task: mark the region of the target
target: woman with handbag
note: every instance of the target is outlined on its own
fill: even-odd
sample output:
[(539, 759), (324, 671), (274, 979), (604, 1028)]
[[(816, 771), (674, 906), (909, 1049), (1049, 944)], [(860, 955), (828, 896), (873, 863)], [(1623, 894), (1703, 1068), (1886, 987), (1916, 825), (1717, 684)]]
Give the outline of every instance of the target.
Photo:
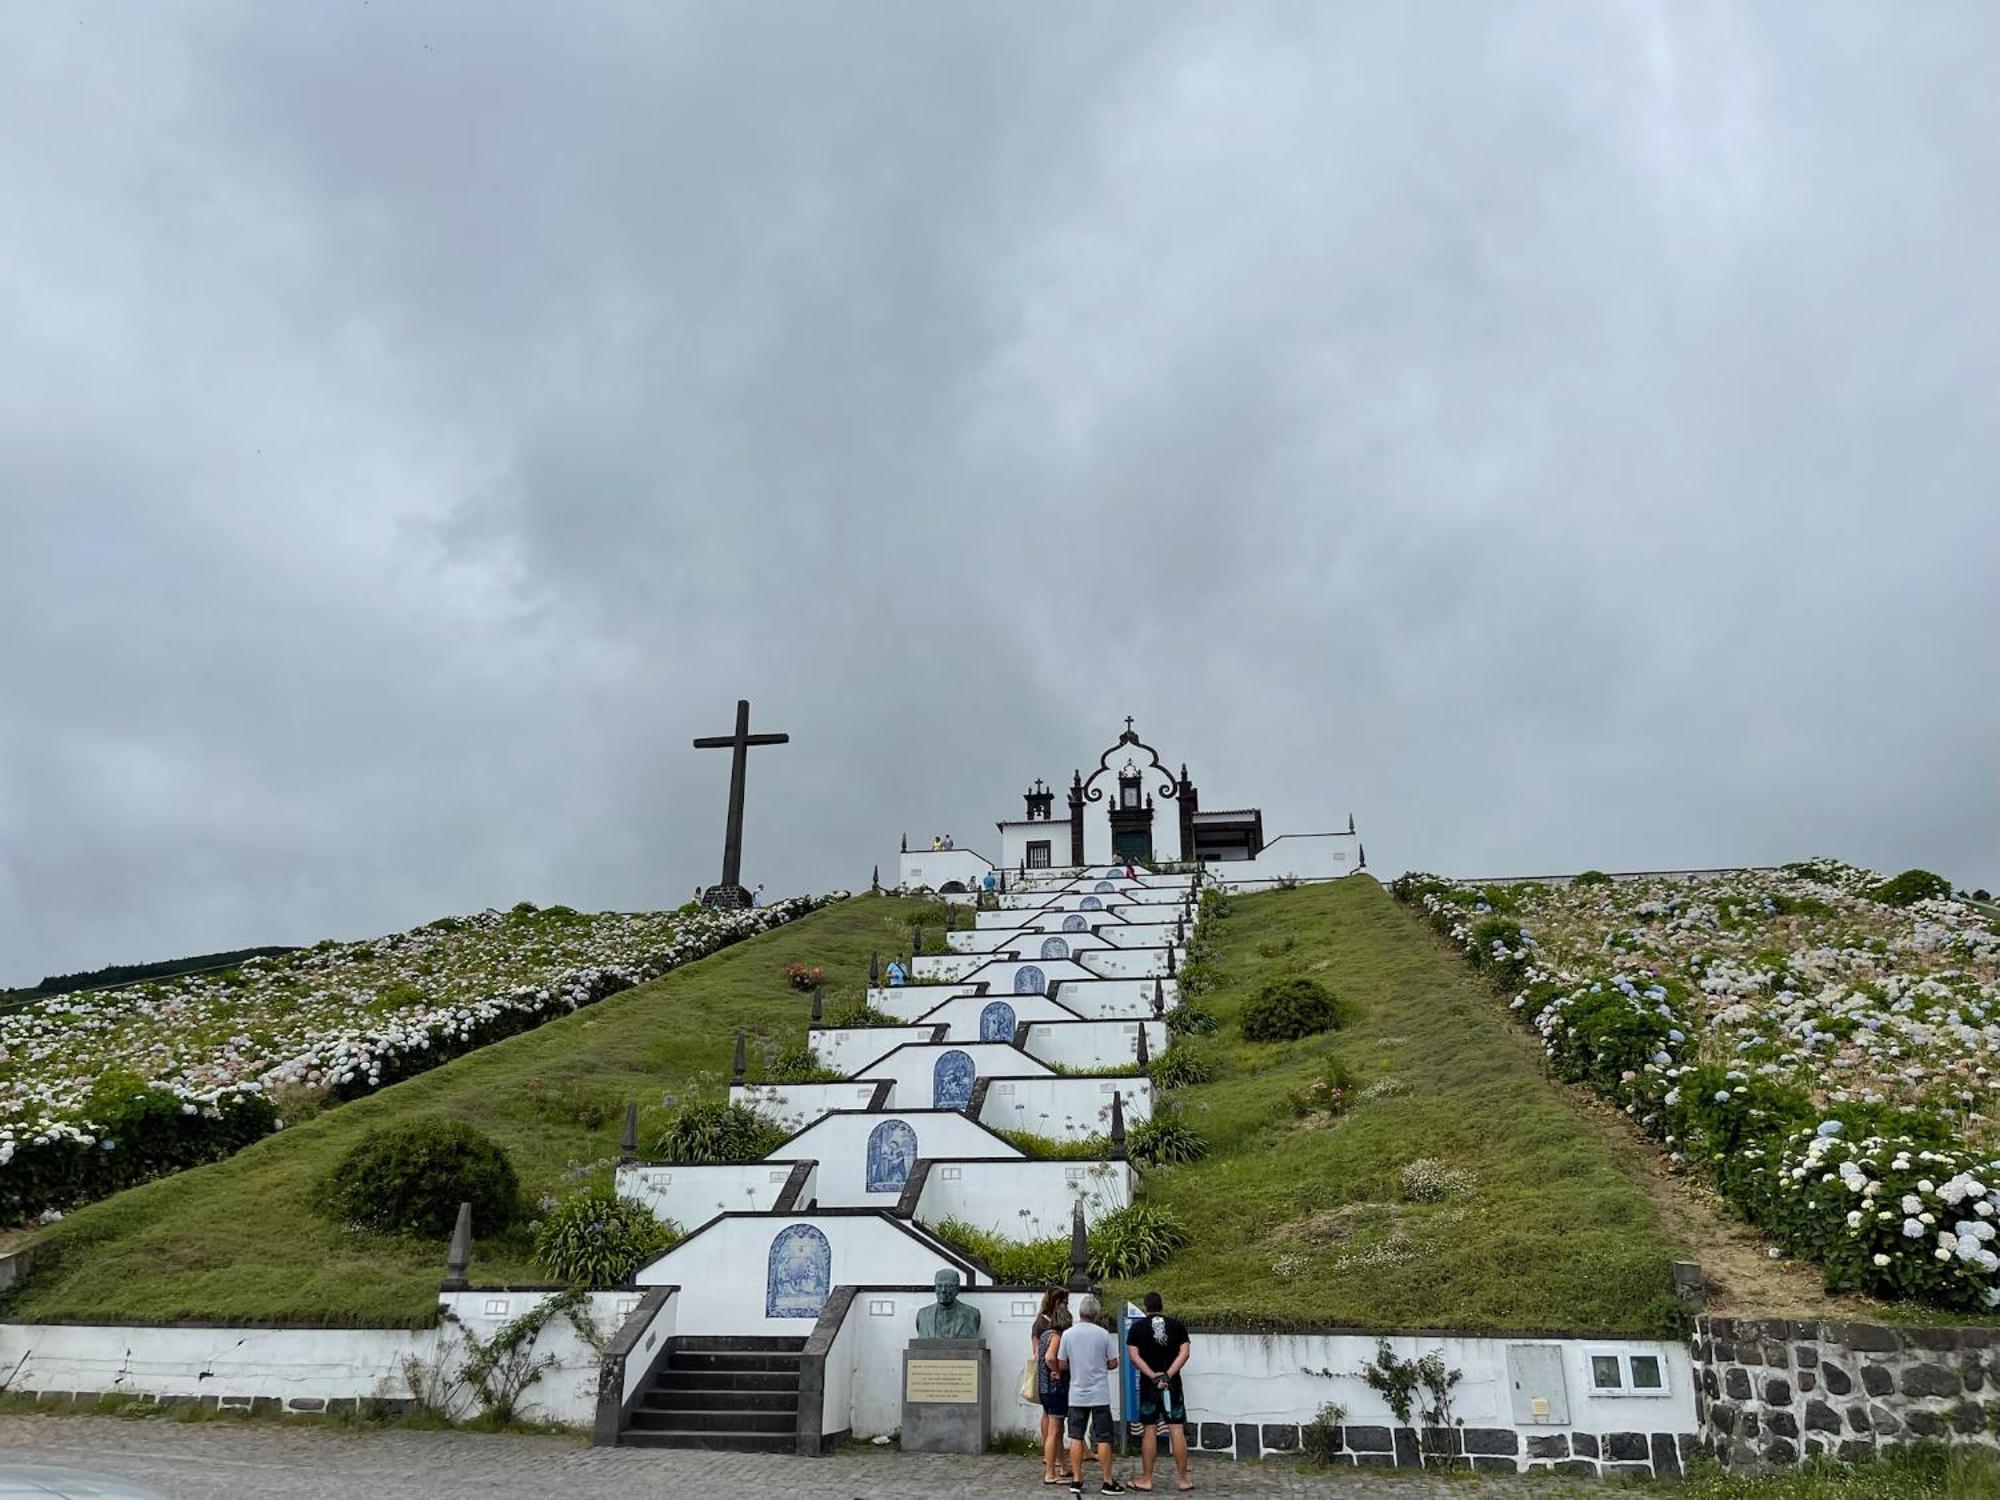
[[(1043, 1411), (1040, 1426), (1044, 1463), (1043, 1484), (1050, 1486), (1071, 1483), (1064, 1464), (1068, 1385), (1068, 1372), (1057, 1369), (1051, 1360), (1051, 1351), (1072, 1321), (1068, 1308), (1069, 1291), (1058, 1286), (1046, 1291), (1031, 1331), (1033, 1349), (1030, 1356), (1036, 1400)], [(1029, 1381), (1024, 1370), (1023, 1393), (1025, 1400)]]

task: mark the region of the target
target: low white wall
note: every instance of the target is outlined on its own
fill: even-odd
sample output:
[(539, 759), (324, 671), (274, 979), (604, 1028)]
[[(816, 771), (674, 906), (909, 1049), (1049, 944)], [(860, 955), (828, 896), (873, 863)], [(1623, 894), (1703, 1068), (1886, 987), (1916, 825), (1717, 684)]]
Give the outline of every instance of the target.
[(856, 1369), (856, 1349), (861, 1337), (861, 1314), (857, 1312), (857, 1304), (852, 1302), (824, 1356), (822, 1381), (821, 1436), (846, 1432), (852, 1420), (853, 1388)]
[(913, 1022), (924, 1013), (956, 995), (977, 993), (980, 987), (976, 985), (926, 985), (878, 986), (867, 991), (867, 1003), (873, 1008), (899, 1021)]
[[(1453, 1413), (1469, 1428), (1516, 1427), (1525, 1432), (1695, 1431), (1692, 1366), (1686, 1344), (1655, 1341), (1397, 1336), (1386, 1341), (1405, 1360), (1442, 1349), (1447, 1365), (1464, 1373), (1452, 1395)], [(1376, 1358), (1377, 1339), (1371, 1335), (1256, 1335), (1195, 1332), (1184, 1379), (1190, 1422), (1299, 1423), (1311, 1421), (1322, 1405), (1331, 1402), (1345, 1406), (1349, 1424), (1393, 1425), (1394, 1417), (1382, 1396), (1367, 1385), (1359, 1372)], [(1510, 1345), (1543, 1345), (1562, 1351), (1569, 1422), (1516, 1422), (1506, 1354)], [(1601, 1396), (1592, 1393), (1587, 1361), (1589, 1352), (1615, 1350), (1659, 1355), (1668, 1374), (1666, 1392), (1658, 1396)], [(1331, 1380), (1315, 1372), (1335, 1371)]]
[[(810, 1224), (827, 1237), (833, 1287), (886, 1282), (898, 1285), (929, 1286), (940, 1269), (955, 1268), (970, 1285), (977, 1278), (958, 1263), (881, 1215), (804, 1214), (728, 1218), (676, 1246), (637, 1274), (641, 1285), (677, 1285), (701, 1290), (684, 1294), (675, 1330), (681, 1335), (809, 1335), (816, 1319), (808, 1317), (771, 1317), (766, 1314), (767, 1266), (774, 1239), (793, 1225)], [(893, 1390), (900, 1390), (900, 1366), (892, 1374), (881, 1376)]]
[(1122, 1109), (1128, 1130), (1150, 1119), (1152, 1108), (1152, 1082), (1146, 1077), (1082, 1078), (1051, 1075), (1044, 1077), (995, 1078), (988, 1084), (979, 1116), (981, 1122), (997, 1130), (1024, 1131), (1059, 1141), (1109, 1134), (1112, 1094), (1122, 1094)]
[[(678, 1293), (670, 1293), (642, 1330), (637, 1331), (637, 1339), (626, 1359), (621, 1387), (621, 1405), (629, 1405), (642, 1387), (649, 1381), (663, 1351), (662, 1345), (675, 1335), (679, 1298)], [(621, 1323), (619, 1332), (625, 1331)]]
[(899, 1026), (841, 1028), (825, 1027), (808, 1030), (808, 1045), (821, 1065), (851, 1076), (857, 1074), (898, 1046), (932, 1041), (931, 1027)]
[(1040, 970), (1046, 983), (1069, 979), (1082, 979), (1090, 977), (1088, 971), (1072, 960), (1040, 959), (1035, 949), (1031, 948), (1025, 952), (1009, 957), (988, 957), (963, 978), (988, 983), (991, 998), (1010, 998), (1019, 993), (1015, 988), (1019, 972), (1030, 967)]
[(1011, 1161), (932, 1162), (916, 1207), (917, 1219), (931, 1227), (951, 1218), (991, 1231), (1007, 1241), (1019, 1243), (1067, 1235), (1071, 1228), (1074, 1201), (1082, 1199), (1086, 1221), (1091, 1223), (1131, 1203), (1134, 1174), (1127, 1162)]
[(1054, 1078), (1043, 1065), (1008, 1043), (921, 1044), (902, 1047), (869, 1065), (860, 1076), (864, 1080), (890, 1079), (895, 1086), (890, 1105), (898, 1109), (933, 1109), (936, 1062), (949, 1051), (962, 1053), (972, 1060), (975, 1078), (991, 1075), (1039, 1074)]
[[(1166, 946), (1136, 948), (1118, 947), (1107, 945), (1078, 953), (1078, 962), (1092, 973), (1107, 978), (1150, 978), (1169, 974)], [(1175, 964), (1176, 970), (1184, 960), (1182, 956), (1176, 955)], [(1172, 929), (1163, 929), (1170, 939)]]
[(1024, 1021), (1078, 1019), (1078, 1012), (1066, 1004), (1040, 993), (990, 993), (982, 995), (963, 995), (946, 998), (920, 1016), (920, 1024), (948, 1027), (946, 1041), (959, 1043), (980, 1041), (982, 1016), (989, 1005), (1004, 1004), (1013, 1011), (1016, 1025)]
[(829, 1116), (806, 1130), (785, 1147), (786, 1155), (817, 1160), (816, 1194), (820, 1207), (894, 1208), (900, 1190), (869, 1191), (867, 1187), (867, 1150), (869, 1138), (887, 1121), (902, 1121), (916, 1136), (910, 1165), (918, 1157), (979, 1157), (1018, 1154), (1010, 1144), (957, 1111), (903, 1110), (887, 1112)]
[[(901, 1423), (902, 1354), (915, 1332), (915, 1314), (934, 1300), (928, 1287), (858, 1291), (846, 1322), (854, 1331), (848, 1346), (850, 1403), (844, 1425), (827, 1418), (828, 1426), (846, 1425), (857, 1439), (897, 1433)], [(1022, 1368), (1030, 1352), (1030, 1333), (1038, 1305), (1038, 1292), (973, 1290), (965, 1292), (961, 1299), (981, 1312), (981, 1339), (991, 1351), (992, 1394), (990, 1405), (994, 1434), (1037, 1434), (1041, 1415), (1039, 1406), (1020, 1403), (1016, 1389)]]
[(1315, 881), (1339, 878), (1355, 871), (1358, 842), (1354, 834), (1285, 834), (1267, 843), (1256, 859), (1247, 861), (1205, 861), (1206, 882), (1232, 890), (1257, 887), (1283, 879)]
[(875, 1090), (864, 1082), (844, 1081), (826, 1083), (758, 1084), (731, 1086), (730, 1102), (740, 1103), (789, 1131), (794, 1131), (834, 1110), (868, 1108)]
[(1030, 1026), (1024, 1048), (1031, 1055), (1049, 1064), (1082, 1070), (1124, 1065), (1136, 1058), (1138, 1027), (1146, 1027), (1149, 1053), (1153, 1058), (1162, 1055), (1170, 1042), (1164, 1022), (1149, 1020), (1141, 1022), (1111, 1021), (1038, 1022)]
[[(124, 1395), (306, 1413), (341, 1409), (366, 1400), (405, 1402), (414, 1397), (409, 1378), (412, 1361), (425, 1369), (461, 1366), (468, 1351), (461, 1331), (447, 1322), (432, 1330), (411, 1330), (0, 1324), (0, 1353), (12, 1391)], [(544, 1328), (535, 1345), (536, 1356), (553, 1355), (555, 1362), (525, 1394), (518, 1410), (526, 1420), (587, 1426), (594, 1418), (601, 1355), (560, 1316)], [(474, 1290), (440, 1295), (440, 1299), (481, 1339), (549, 1298), (553, 1291)], [(606, 1339), (637, 1303), (637, 1292), (592, 1293), (588, 1315)], [(461, 1388), (455, 1394), (454, 1417), (476, 1413), (473, 1397)]]
[(676, 1224), (682, 1232), (692, 1231), (718, 1214), (730, 1212), (761, 1212), (773, 1208), (791, 1174), (794, 1157), (788, 1150), (785, 1158), (737, 1164), (624, 1164), (615, 1169), (616, 1192), (646, 1205), (658, 1217)]
[(911, 960), (912, 975), (935, 982), (942, 981), (953, 982), (961, 980), (985, 961), (983, 955), (949, 953), (918, 955)]
[(912, 850), (899, 855), (899, 884), (906, 888), (936, 890), (954, 880), (974, 890), (993, 867), (989, 861), (970, 849), (956, 848), (951, 850)]
[[(1078, 1018), (1089, 1020), (1132, 1020), (1147, 1019), (1153, 1016), (1154, 981), (1150, 979), (1124, 978), (1103, 978), (1064, 982), (1054, 996), (1055, 1001)], [(1175, 981), (1161, 980), (1160, 987), (1164, 1007), (1171, 1008), (1178, 1002), (1178, 987)]]

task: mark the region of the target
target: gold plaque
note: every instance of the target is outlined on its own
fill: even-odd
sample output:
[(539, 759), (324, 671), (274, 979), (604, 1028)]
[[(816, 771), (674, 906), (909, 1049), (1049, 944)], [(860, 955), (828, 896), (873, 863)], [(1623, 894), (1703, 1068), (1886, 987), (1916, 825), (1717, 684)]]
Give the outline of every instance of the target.
[(910, 1359), (906, 1366), (906, 1401), (927, 1404), (977, 1404), (979, 1397), (979, 1361), (968, 1359)]

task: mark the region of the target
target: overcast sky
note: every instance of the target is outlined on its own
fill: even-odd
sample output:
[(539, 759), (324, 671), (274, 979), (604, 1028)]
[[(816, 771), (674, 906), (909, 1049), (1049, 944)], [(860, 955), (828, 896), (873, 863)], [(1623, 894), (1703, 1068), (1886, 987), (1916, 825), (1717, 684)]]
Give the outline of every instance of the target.
[(2000, 14), (1989, 2), (1063, 5), (3, 3), (0, 22), (0, 980), (229, 946), (368, 934), (520, 898), (598, 907), (675, 905), (718, 868), (728, 758), (688, 740), (726, 730), (738, 695), (793, 744), (753, 753), (745, 875), (776, 893), (864, 882), (904, 831), (986, 849), (1028, 779), (1091, 765), (1126, 715), (1219, 806), (1261, 802), (1272, 833), (1359, 823), (1373, 867), (1473, 874), (1779, 861), (1818, 853), (2000, 885)]

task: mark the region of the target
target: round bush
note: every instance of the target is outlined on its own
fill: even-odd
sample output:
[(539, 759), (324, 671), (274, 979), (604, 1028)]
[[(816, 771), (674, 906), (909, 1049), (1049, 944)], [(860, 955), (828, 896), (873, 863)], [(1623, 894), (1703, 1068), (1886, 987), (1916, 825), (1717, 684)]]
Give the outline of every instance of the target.
[(1873, 899), (1899, 907), (1906, 907), (1922, 900), (1948, 897), (1952, 891), (1949, 882), (1939, 875), (1925, 870), (1913, 868), (1874, 886), (1867, 892)]
[(471, 1204), (474, 1234), (487, 1235), (503, 1230), (519, 1213), (520, 1193), (517, 1175), (503, 1150), (483, 1133), (459, 1121), (423, 1119), (370, 1132), (323, 1177), (319, 1186), (322, 1211), (339, 1221), (376, 1232), (444, 1239), (452, 1232), (460, 1202)]
[(679, 1238), (678, 1227), (660, 1219), (645, 1206), (604, 1189), (575, 1194), (558, 1205), (537, 1227), (534, 1242), (535, 1258), (553, 1277), (598, 1290), (628, 1284), (635, 1272), (672, 1245)]
[(1243, 1037), (1255, 1041), (1288, 1041), (1338, 1028), (1341, 1020), (1337, 999), (1323, 986), (1310, 978), (1299, 977), (1266, 984), (1245, 1008), (1241, 1023)]
[(1162, 1090), (1208, 1083), (1214, 1076), (1214, 1066), (1205, 1051), (1192, 1043), (1183, 1042), (1150, 1060), (1149, 1069), (1154, 1086)]

